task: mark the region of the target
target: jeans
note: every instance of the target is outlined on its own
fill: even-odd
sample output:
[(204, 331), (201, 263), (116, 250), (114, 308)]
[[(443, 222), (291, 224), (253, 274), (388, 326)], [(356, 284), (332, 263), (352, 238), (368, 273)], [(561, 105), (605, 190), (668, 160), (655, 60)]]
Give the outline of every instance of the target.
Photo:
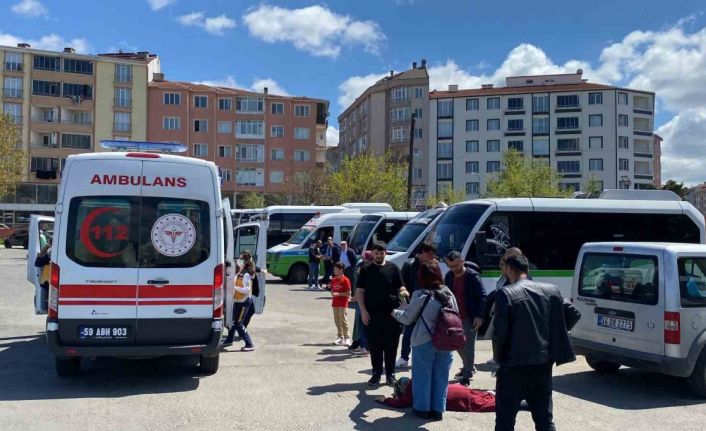
[(441, 351), (434, 348), (431, 341), (429, 341), (421, 345), (412, 347), (412, 374), (413, 408), (418, 411), (427, 412), (431, 411), (440, 412), (444, 412), (446, 407), (449, 373), (452, 362), (452, 352)]
[(310, 288), (315, 287), (319, 287), (319, 263), (309, 263), (308, 285)]
[(458, 352), (463, 362), (463, 374), (462, 378), (466, 379), (470, 379), (473, 373), (475, 356), (475, 352), (476, 332), (473, 328), (473, 321), (469, 318), (464, 318), (462, 320), (465, 336), (466, 334), (466, 343), (463, 348), (459, 349)]
[(513, 430), (517, 414), (523, 399), (527, 402), (537, 431), (555, 431), (555, 426), (553, 422), (552, 405), (552, 364), (512, 367), (502, 367), (497, 371), (496, 390), (496, 420), (495, 431)]
[(251, 302), (251, 305), (246, 312), (243, 322), (243, 327), (247, 328), (249, 324), (251, 319), (255, 313), (255, 309), (254, 302)]
[(359, 305), (357, 303), (353, 303), (355, 310), (353, 333), (354, 343), (357, 343), (357, 346), (361, 348), (368, 349), (368, 345), (366, 333), (366, 326), (362, 322), (362, 316)]
[(323, 284), (329, 284), (331, 279), (333, 275), (334, 262), (331, 260), (324, 260), (324, 277), (322, 281)]
[(414, 328), (414, 324), (407, 326), (405, 326), (403, 330), (401, 351), (400, 356), (403, 360), (409, 361), (409, 358), (411, 350), (411, 338)]
[(243, 302), (235, 302), (233, 306), (233, 325), (236, 331), (230, 330), (225, 343), (232, 343), (236, 332), (245, 343), (245, 347), (253, 347), (253, 343), (249, 334), (243, 324), (247, 312), (252, 304), (252, 298), (248, 298)]
[(369, 324), (366, 329), (367, 340), (369, 345), (372, 369), (374, 374), (381, 375), (383, 371), (383, 361), (387, 377), (395, 374), (395, 362), (399, 341), (401, 329), (401, 325), (388, 313), (376, 313), (370, 315), (370, 319)]

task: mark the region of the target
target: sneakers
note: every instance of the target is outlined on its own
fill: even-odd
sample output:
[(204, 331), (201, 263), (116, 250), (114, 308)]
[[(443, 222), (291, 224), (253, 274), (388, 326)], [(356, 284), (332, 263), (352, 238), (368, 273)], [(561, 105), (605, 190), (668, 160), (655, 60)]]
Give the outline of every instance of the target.
[(243, 352), (250, 352), (255, 350), (255, 347), (253, 346), (246, 346), (239, 349)]
[(457, 374), (456, 372), (455, 376), (454, 374), (454, 379), (459, 379), (463, 378), (464, 370), (462, 367)]
[(381, 376), (382, 375), (374, 373), (367, 383), (369, 387), (370, 386), (372, 387), (376, 387), (380, 384)]
[(409, 366), (409, 361), (401, 357), (395, 362), (395, 367), (400, 368), (408, 368)]
[(228, 347), (232, 345), (233, 343), (233, 341), (230, 341), (226, 340), (222, 345), (222, 347)]
[(470, 385), (470, 378), (462, 378), (459, 383), (464, 386), (467, 387), (471, 386)]
[(385, 384), (388, 386), (393, 386), (395, 385), (397, 381), (396, 377), (392, 374), (393, 375), (387, 375)]
[(429, 414), (429, 419), (433, 420), (434, 421), (442, 421), (443, 419), (443, 414), (442, 412), (432, 411)]
[(495, 358), (493, 358), (489, 359), (486, 363), (487, 364), (497, 364), (497, 362), (493, 359)]
[(343, 345), (350, 347), (352, 344), (352, 340), (350, 338), (346, 337), (343, 340), (342, 346)]
[(331, 344), (335, 345), (343, 345), (344, 339), (341, 337), (340, 337)]
[(367, 349), (359, 347), (359, 348), (354, 349), (353, 348), (352, 353), (358, 356), (365, 356), (369, 355), (369, 351)]

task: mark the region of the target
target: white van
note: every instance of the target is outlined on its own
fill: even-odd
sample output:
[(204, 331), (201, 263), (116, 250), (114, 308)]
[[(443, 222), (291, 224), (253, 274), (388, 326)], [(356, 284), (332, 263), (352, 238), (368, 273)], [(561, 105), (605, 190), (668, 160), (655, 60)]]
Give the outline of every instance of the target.
[(185, 157), (145, 152), (88, 153), (68, 157), (64, 168), (58, 198), (51, 256), (51, 280), (48, 299), (47, 338), (49, 348), (55, 356), (57, 372), (62, 376), (78, 372), (82, 357), (116, 356), (141, 357), (168, 355), (199, 355), (201, 371), (212, 373), (218, 369), (221, 338), (223, 327), (225, 266), (233, 266), (233, 243), (226, 244), (227, 235), (233, 231), (228, 200), (221, 200), (218, 172), (214, 163)]
[(444, 204), (422, 212), (408, 222), (390, 241), (387, 245), (387, 252), (385, 260), (394, 264), (402, 269), (403, 264), (418, 254), (420, 244), (422, 243), (431, 227), (434, 220), (445, 211), (448, 206)]
[(385, 213), (368, 214), (363, 216), (355, 227), (350, 237), (349, 245), (358, 255), (362, 255), (363, 251), (370, 250), (375, 242), (383, 242), (387, 244), (408, 222), (419, 214), (418, 212), (383, 212)]
[(576, 266), (571, 298), (583, 317), (571, 331), (571, 338), (576, 352), (585, 356), (589, 365), (597, 371), (607, 373), (615, 372), (623, 365), (687, 378), (692, 391), (706, 398), (706, 245), (697, 244), (609, 242), (585, 244), (581, 249)]

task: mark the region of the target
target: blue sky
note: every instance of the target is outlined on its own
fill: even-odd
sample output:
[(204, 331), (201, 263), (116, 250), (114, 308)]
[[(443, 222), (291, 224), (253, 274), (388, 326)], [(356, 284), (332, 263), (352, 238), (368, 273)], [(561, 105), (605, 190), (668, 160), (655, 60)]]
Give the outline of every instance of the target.
[(491, 82), (502, 86), (505, 75), (556, 72), (572, 72), (581, 67), (590, 81), (630, 86), (654, 91), (658, 94), (656, 129), (665, 139), (662, 175), (692, 184), (706, 181), (706, 75), (706, 4), (701, 0), (641, 0), (601, 1), (580, 4), (555, 0), (534, 1), (388, 0), (327, 1), (288, 0), (255, 1), (231, 0), (1, 0), (0, 45), (28, 41), (34, 46), (57, 50), (68, 44), (89, 54), (118, 49), (151, 51), (160, 55), (166, 79), (210, 82), (260, 90), (266, 84), (272, 91), (330, 99), (331, 103), (331, 141), (335, 140), (338, 115), (342, 107), (383, 74), (408, 68), (411, 62), (427, 58), (432, 88), (442, 88), (453, 83), (468, 88)]

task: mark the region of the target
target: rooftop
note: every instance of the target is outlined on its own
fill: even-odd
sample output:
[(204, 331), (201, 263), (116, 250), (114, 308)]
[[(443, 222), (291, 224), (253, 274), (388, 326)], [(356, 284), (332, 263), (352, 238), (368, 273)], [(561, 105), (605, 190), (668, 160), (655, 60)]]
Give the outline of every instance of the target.
[(256, 96), (266, 96), (271, 99), (280, 99), (284, 100), (289, 99), (303, 101), (308, 101), (320, 103), (329, 104), (329, 100), (313, 98), (302, 96), (285, 96), (261, 92), (256, 92), (249, 90), (217, 86), (212, 86), (196, 83), (177, 81), (155, 81), (149, 83), (149, 87), (170, 90), (181, 90), (194, 92), (213, 93), (225, 95), (245, 96), (249, 95)]

